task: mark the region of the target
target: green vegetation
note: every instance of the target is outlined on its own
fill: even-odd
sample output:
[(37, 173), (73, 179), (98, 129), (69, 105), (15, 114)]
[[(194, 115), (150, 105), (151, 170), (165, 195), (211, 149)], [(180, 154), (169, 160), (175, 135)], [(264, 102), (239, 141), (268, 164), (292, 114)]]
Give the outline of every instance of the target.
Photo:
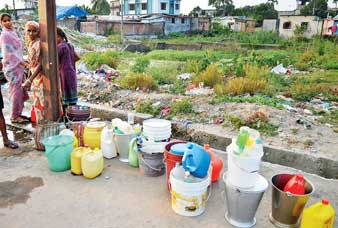
[(193, 113), (193, 106), (192, 102), (188, 99), (184, 99), (179, 101), (174, 102), (171, 106), (171, 110), (170, 114), (176, 115), (177, 114), (186, 114)]
[(137, 111), (135, 112), (141, 113), (145, 113), (150, 114), (156, 116), (160, 113), (161, 109), (161, 107), (159, 106), (155, 106), (151, 105), (154, 103), (152, 101), (148, 101), (144, 103), (142, 102), (143, 103), (138, 103), (135, 110)]
[(285, 101), (275, 98), (273, 98), (265, 96), (253, 95), (255, 96), (232, 96), (226, 95), (224, 96), (217, 96), (212, 100), (212, 104), (224, 103), (225, 102), (242, 103), (246, 103), (244, 102), (251, 103), (256, 103), (266, 105), (272, 107), (279, 108), (277, 109), (282, 109), (282, 104), (286, 102)]
[(333, 110), (335, 111), (328, 112), (323, 115), (318, 121), (321, 123), (326, 123), (331, 124), (336, 128), (338, 128), (338, 110)]
[(143, 91), (151, 90), (155, 90), (157, 87), (155, 82), (151, 76), (139, 73), (135, 73), (131, 72), (126, 75), (119, 80), (120, 85), (124, 88), (133, 90), (140, 89)]
[(277, 135), (278, 131), (278, 126), (275, 125), (269, 122), (267, 118), (265, 116), (263, 117), (259, 116), (249, 121), (249, 119), (245, 120), (237, 116), (232, 115), (228, 113), (225, 117), (226, 122), (225, 124), (226, 126), (231, 125), (234, 129), (238, 130), (240, 127), (244, 126), (248, 126), (251, 128), (258, 130), (261, 134), (271, 136)]

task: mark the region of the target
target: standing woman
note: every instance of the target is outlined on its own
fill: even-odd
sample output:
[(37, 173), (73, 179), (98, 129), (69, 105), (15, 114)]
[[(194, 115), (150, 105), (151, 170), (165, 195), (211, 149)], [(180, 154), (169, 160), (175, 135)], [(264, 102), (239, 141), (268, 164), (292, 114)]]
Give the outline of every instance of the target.
[(74, 48), (68, 41), (66, 35), (62, 29), (57, 28), (57, 38), (58, 48), (59, 66), (59, 70), (61, 85), (63, 102), (64, 112), (68, 105), (76, 105), (78, 99), (77, 92), (77, 83), (75, 63), (77, 61), (80, 59), (76, 53), (75, 54)]
[(3, 59), (2, 61), (3, 65), (3, 71), (7, 80), (9, 84), (9, 96), (11, 103), (12, 108), (11, 113), (11, 123), (22, 123), (29, 121), (21, 115), (24, 107), (24, 103), (28, 98), (28, 94), (23, 90), (22, 85), (24, 78), (24, 69), (26, 65), (23, 59), (23, 46), (19, 38), (13, 29), (13, 26), (11, 20), (11, 16), (5, 13), (0, 15), (0, 20), (2, 28), (2, 32), (0, 38), (0, 44), (2, 49)]
[(25, 82), (23, 86), (28, 90), (32, 84), (33, 98), (33, 103), (35, 111), (37, 123), (41, 122), (44, 118), (43, 113), (44, 98), (43, 93), (43, 81), (41, 73), (40, 54), (40, 38), (39, 23), (32, 21), (28, 21), (25, 26), (26, 36), (26, 43), (28, 52), (29, 66), (30, 76)]

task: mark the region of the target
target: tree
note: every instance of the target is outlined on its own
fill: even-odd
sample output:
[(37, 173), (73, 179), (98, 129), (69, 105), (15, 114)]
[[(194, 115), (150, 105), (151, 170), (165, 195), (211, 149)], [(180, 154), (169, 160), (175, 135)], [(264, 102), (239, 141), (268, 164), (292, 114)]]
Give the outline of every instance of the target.
[[(278, 4), (278, 0), (267, 0), (267, 3)], [(337, 1), (338, 1), (338, 0), (337, 0)]]
[(221, 16), (230, 15), (235, 8), (235, 6), (233, 4), (233, 0), (209, 0), (209, 2), (208, 4), (213, 6), (215, 7), (217, 12), (216, 14), (219, 16)]
[(253, 6), (246, 6), (241, 8), (237, 8), (233, 11), (233, 15), (236, 16), (245, 16), (250, 17), (256, 20), (258, 25), (261, 25), (264, 19), (277, 19), (278, 17), (278, 13), (274, 8), (274, 7), (273, 3), (261, 3), (261, 4)]
[(308, 4), (301, 9), (300, 14), (306, 16), (311, 16), (309, 15), (317, 16), (322, 18), (326, 18), (327, 17), (328, 9), (328, 0), (311, 0)]
[(201, 12), (201, 8), (198, 6), (194, 8), (193, 8), (191, 12), (190, 11), (189, 16), (192, 16), (197, 17), (199, 12)]
[(103, 15), (109, 15), (110, 13), (110, 7), (109, 3), (105, 0), (91, 0), (92, 7), (92, 11), (96, 14)]

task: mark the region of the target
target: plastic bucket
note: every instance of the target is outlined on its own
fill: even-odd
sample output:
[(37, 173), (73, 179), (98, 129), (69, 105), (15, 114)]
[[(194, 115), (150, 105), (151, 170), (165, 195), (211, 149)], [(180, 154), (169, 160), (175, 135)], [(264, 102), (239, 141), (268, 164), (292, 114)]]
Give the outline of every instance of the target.
[(293, 228), (298, 227), (299, 218), (310, 196), (315, 190), (313, 184), (304, 177), (305, 185), (305, 195), (296, 195), (289, 193), (283, 191), (284, 187), (289, 180), (295, 175), (291, 174), (279, 174), (272, 177), (271, 181), (272, 185), (272, 211), (269, 217), (271, 222), (278, 227), (285, 228), (285, 227), (289, 228)]
[(70, 155), (73, 150), (73, 146), (74, 138), (68, 135), (55, 135), (57, 136), (53, 136), (43, 139), (43, 143), (46, 149), (45, 154), (48, 159), (48, 161), (49, 167), (51, 171), (60, 172), (68, 170), (71, 168), (71, 164)]
[(181, 165), (182, 165), (182, 161), (183, 155), (177, 155), (169, 152), (172, 146), (176, 144), (186, 144), (187, 142), (182, 141), (178, 141), (176, 142), (172, 142), (166, 145), (165, 148), (164, 153), (166, 170), (166, 174), (168, 190), (170, 191), (170, 184), (169, 179), (171, 170), (174, 168), (177, 162)]
[(173, 211), (176, 213), (183, 216), (197, 216), (202, 214), (205, 210), (206, 203), (209, 197), (207, 191), (209, 186), (211, 182), (209, 174), (199, 182), (190, 183), (177, 179), (172, 173), (171, 171), (170, 175), (171, 189), (171, 202)]
[(114, 139), (117, 151), (119, 154), (119, 160), (123, 162), (129, 162), (129, 146), (131, 141), (135, 136), (135, 134), (120, 134), (114, 133)]
[(268, 188), (268, 181), (263, 177), (259, 175), (256, 183), (254, 187), (249, 189), (244, 189), (238, 188), (230, 183), (227, 177), (227, 173), (223, 173), (223, 180), (225, 184), (226, 202), (227, 210), (225, 214), (226, 220), (232, 225), (238, 227), (245, 228), (254, 226), (256, 223), (255, 215), (258, 207), (266, 189)]
[(255, 184), (259, 175), (258, 174), (259, 168), (260, 170), (261, 159), (263, 155), (263, 152), (261, 155), (257, 156), (239, 156), (234, 154), (232, 150), (232, 146), (231, 145), (227, 147), (228, 161), (228, 170), (227, 177), (229, 182), (233, 185), (240, 188), (252, 188)]
[(141, 151), (140, 153), (139, 151), (139, 166), (141, 173), (142, 173), (147, 176), (154, 177), (163, 175), (165, 171), (165, 166), (163, 160), (164, 160), (163, 153), (146, 153)]

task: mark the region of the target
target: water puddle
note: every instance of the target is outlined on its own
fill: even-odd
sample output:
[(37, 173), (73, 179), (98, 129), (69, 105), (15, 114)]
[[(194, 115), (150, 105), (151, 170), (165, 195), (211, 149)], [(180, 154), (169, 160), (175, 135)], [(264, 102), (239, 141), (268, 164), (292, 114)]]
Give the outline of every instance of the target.
[(12, 208), (15, 204), (24, 203), (30, 198), (30, 193), (33, 189), (44, 185), (43, 180), (43, 179), (39, 177), (35, 177), (26, 176), (18, 178), (16, 180), (12, 181), (8, 181), (0, 182), (0, 208), (5, 208), (9, 207)]

